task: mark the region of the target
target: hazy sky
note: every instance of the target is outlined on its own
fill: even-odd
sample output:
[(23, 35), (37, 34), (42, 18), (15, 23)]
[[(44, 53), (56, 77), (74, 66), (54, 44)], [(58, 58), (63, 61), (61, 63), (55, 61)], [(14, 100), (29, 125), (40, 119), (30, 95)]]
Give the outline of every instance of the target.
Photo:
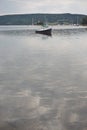
[(0, 0), (0, 15), (9, 14), (22, 13), (20, 14), (24, 13), (22, 14), (27, 13), (71, 13), (86, 14), (87, 16), (87, 0)]

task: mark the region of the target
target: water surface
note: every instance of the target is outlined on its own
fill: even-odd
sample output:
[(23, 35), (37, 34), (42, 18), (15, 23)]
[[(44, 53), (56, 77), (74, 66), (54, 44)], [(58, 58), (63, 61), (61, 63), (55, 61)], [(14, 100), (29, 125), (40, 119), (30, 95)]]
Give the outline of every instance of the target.
[(35, 30), (40, 27), (24, 26), (0, 26), (0, 130), (87, 130), (87, 27), (66, 27), (60, 26), (53, 27), (52, 37), (47, 36), (38, 34), (35, 34)]

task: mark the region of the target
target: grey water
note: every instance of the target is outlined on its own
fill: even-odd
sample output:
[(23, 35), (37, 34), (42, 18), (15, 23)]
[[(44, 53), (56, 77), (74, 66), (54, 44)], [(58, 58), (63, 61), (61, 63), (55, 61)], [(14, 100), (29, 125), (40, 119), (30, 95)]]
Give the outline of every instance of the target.
[(63, 26), (59, 27), (60, 26), (53, 27), (52, 36), (50, 37), (45, 35), (35, 34), (35, 29), (38, 29), (40, 27), (24, 26), (0, 26), (0, 130), (87, 130), (87, 27), (67, 27)]

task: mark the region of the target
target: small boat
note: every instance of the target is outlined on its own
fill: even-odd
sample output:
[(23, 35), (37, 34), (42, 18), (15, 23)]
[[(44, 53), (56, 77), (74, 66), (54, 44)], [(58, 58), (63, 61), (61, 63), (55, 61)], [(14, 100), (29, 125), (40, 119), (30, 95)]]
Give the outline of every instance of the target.
[(37, 30), (34, 32), (41, 34), (47, 35), (51, 36), (52, 34), (52, 28), (42, 28), (44, 29)]
[(51, 29), (48, 25), (48, 23), (45, 15), (45, 19), (44, 17), (45, 21), (45, 23), (43, 23), (42, 28), (40, 30), (36, 30), (35, 32), (41, 34), (47, 35), (51, 36), (52, 34), (52, 27)]

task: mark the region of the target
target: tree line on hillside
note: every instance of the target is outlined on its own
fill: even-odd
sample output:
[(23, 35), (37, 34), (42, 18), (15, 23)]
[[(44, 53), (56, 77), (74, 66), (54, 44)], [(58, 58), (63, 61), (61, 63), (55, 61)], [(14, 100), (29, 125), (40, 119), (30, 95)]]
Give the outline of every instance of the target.
[(87, 25), (87, 16), (83, 18), (82, 21), (82, 25)]
[(21, 14), (13, 15), (8, 15), (0, 16), (0, 25), (29, 25), (33, 24), (36, 25), (40, 25), (44, 23), (45, 23), (46, 19), (48, 23), (53, 25), (62, 24), (77, 24), (77, 20), (79, 25), (80, 24), (86, 25), (87, 21), (86, 23), (87, 16), (86, 15), (76, 14), (72, 14), (66, 13), (64, 14), (23, 14), (19, 15)]

